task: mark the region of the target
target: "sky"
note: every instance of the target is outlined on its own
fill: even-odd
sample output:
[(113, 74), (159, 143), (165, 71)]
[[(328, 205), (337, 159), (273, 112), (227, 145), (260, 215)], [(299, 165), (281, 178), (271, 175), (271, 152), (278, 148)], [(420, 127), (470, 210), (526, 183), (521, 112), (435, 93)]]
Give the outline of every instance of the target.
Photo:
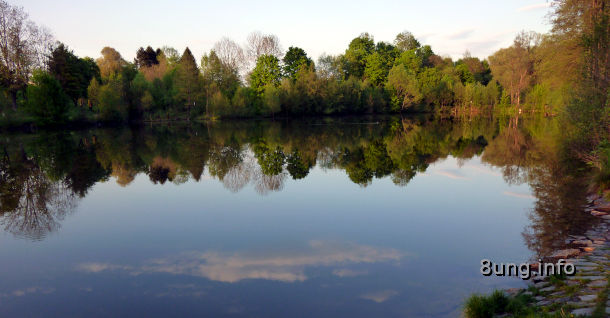
[(302, 47), (314, 60), (324, 53), (334, 55), (343, 53), (352, 39), (365, 31), (374, 36), (375, 40), (392, 42), (397, 34), (406, 30), (412, 32), (422, 44), (429, 44), (437, 55), (460, 58), (467, 49), (474, 56), (485, 58), (500, 48), (509, 46), (517, 33), (522, 30), (546, 32), (551, 28), (548, 19), (550, 0), (476, 0), (444, 1), (436, 0), (420, 1), (404, 0), (400, 1), (378, 0), (372, 1), (348, 0), (275, 1), (203, 0), (107, 0), (103, 1), (47, 0), (8, 0), (11, 4), (22, 6), (33, 21), (50, 29), (57, 40), (66, 44), (79, 56), (99, 57), (102, 47), (109, 46), (117, 49), (125, 59), (132, 60), (138, 48), (150, 45), (155, 48), (169, 45), (181, 52), (188, 46), (198, 59), (210, 50), (215, 42), (226, 36), (243, 45), (249, 33), (253, 31), (277, 35), (284, 50), (291, 46)]

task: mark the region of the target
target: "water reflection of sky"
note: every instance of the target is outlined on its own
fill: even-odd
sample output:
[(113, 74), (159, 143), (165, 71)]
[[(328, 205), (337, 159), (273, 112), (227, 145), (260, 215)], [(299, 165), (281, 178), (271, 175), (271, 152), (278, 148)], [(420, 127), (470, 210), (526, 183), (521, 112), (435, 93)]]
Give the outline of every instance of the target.
[(200, 182), (152, 184), (146, 175), (139, 175), (128, 187), (119, 187), (114, 179), (95, 185), (80, 202), (74, 214), (63, 221), (61, 230), (38, 242), (15, 239), (7, 233), (0, 234), (0, 282), (0, 316), (25, 316), (38, 314), (87, 316), (128, 315), (158, 316), (196, 314), (211, 316), (335, 316), (369, 317), (420, 316), (443, 317), (459, 316), (461, 301), (471, 292), (520, 285), (520, 280), (484, 278), (479, 273), (480, 259), (487, 258), (500, 262), (523, 262), (531, 256), (521, 236), (533, 201), (527, 185), (507, 186), (498, 170), (481, 163), (479, 158), (460, 160), (450, 158), (433, 164), (403, 187), (396, 186), (389, 177), (374, 180), (366, 188), (350, 182), (344, 171), (315, 167), (304, 180), (283, 179), (281, 191), (268, 191), (262, 196), (254, 175), (243, 189), (235, 192), (217, 180), (204, 179)]

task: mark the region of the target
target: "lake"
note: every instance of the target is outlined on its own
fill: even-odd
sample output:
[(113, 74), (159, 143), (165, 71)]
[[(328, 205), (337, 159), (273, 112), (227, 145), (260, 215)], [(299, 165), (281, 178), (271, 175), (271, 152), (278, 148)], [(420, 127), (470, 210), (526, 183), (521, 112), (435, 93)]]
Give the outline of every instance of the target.
[(297, 120), (228, 121), (209, 124), (180, 124), (0, 135), (0, 269), (0, 317), (82, 316), (91, 317), (125, 316), (160, 317), (174, 316), (253, 317), (459, 317), (464, 299), (474, 292), (486, 293), (498, 288), (523, 287), (526, 283), (515, 277), (483, 277), (479, 271), (482, 258), (505, 263), (523, 263), (556, 248), (568, 234), (593, 222), (582, 213), (573, 213), (584, 202), (585, 186), (563, 163), (555, 137), (561, 128), (554, 119), (485, 119), (452, 121), (425, 117), (350, 117)]

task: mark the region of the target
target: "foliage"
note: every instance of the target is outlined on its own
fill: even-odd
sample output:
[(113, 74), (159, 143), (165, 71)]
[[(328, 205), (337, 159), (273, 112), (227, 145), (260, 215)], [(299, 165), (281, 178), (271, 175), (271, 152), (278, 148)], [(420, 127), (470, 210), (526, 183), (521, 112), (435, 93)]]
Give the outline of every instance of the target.
[(304, 50), (300, 48), (296, 47), (290, 47), (282, 60), (283, 64), (283, 73), (285, 77), (294, 78), (296, 77), (296, 73), (303, 67), (308, 67), (312, 65), (313, 61), (309, 58)]
[(65, 92), (75, 103), (78, 99), (87, 97), (87, 88), (93, 78), (100, 80), (100, 70), (93, 60), (88, 58), (82, 59), (76, 56), (63, 44), (59, 44), (51, 53), (48, 63), (48, 67), (50, 74), (54, 76), (60, 83)]
[(282, 74), (278, 58), (272, 55), (261, 55), (257, 60), (256, 65), (249, 78), (250, 85), (253, 89), (257, 91), (259, 95), (262, 95), (265, 89), (265, 86), (269, 85), (278, 86), (280, 82)]
[(142, 46), (138, 49), (134, 63), (138, 68), (147, 67), (152, 67), (159, 64), (159, 60), (158, 60), (157, 56), (161, 54), (161, 49), (154, 50), (150, 45), (145, 50)]
[(398, 50), (402, 52), (407, 51), (414, 50), (420, 47), (421, 46), (420, 42), (416, 39), (412, 33), (407, 31), (405, 31), (400, 33), (395, 37), (394, 44)]
[(418, 85), (416, 76), (412, 73), (408, 71), (404, 65), (396, 65), (389, 71), (387, 86), (391, 93), (391, 102), (394, 110), (402, 110), (407, 109), (416, 105), (422, 101), (423, 95)]
[(28, 86), (26, 94), (27, 99), (26, 108), (27, 112), (36, 118), (37, 122), (43, 125), (60, 125), (65, 123), (68, 118), (68, 111), (72, 105), (69, 98), (63, 90), (58, 80), (48, 73), (40, 70), (33, 72), (32, 81), (32, 85)]
[(96, 62), (99, 68), (102, 79), (106, 80), (111, 76), (120, 72), (127, 63), (115, 49), (108, 47), (104, 47), (101, 52), (102, 56), (96, 60)]
[(238, 69), (222, 61), (213, 49), (209, 54), (202, 57), (202, 70), (204, 82), (207, 87), (213, 85), (219, 89), (223, 94), (229, 98), (231, 98), (241, 83), (239, 78)]
[(184, 52), (178, 63), (174, 83), (177, 93), (176, 98), (186, 107), (189, 112), (191, 108), (195, 106), (201, 95), (201, 74), (194, 58), (189, 48), (187, 47)]
[(344, 55), (347, 63), (347, 77), (353, 76), (357, 78), (362, 78), (366, 67), (366, 60), (367, 56), (373, 53), (375, 48), (375, 45), (373, 37), (367, 33), (364, 33), (359, 36), (355, 38), (350, 42), (349, 46)]
[(123, 90), (123, 82), (124, 80), (121, 74), (110, 75), (107, 83), (99, 88), (97, 108), (99, 109), (101, 119), (104, 121), (119, 122), (126, 122), (128, 118), (128, 106), (125, 100), (125, 94)]

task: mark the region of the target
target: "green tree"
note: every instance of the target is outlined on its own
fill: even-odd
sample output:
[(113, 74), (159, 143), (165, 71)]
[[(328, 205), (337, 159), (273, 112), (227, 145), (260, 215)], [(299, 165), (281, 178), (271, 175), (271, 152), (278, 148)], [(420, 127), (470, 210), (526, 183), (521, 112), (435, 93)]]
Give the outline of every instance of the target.
[(498, 51), (489, 57), (490, 67), (494, 78), (508, 91), (512, 103), (518, 106), (521, 104), (521, 95), (529, 86), (532, 80), (534, 62), (532, 58), (532, 53), (525, 47), (515, 43), (511, 47), (502, 49)]
[(281, 92), (279, 88), (271, 84), (267, 84), (264, 89), (263, 98), (263, 111), (265, 115), (271, 115), (273, 116), (277, 113), (281, 111), (281, 95), (280, 97)]
[(98, 80), (94, 78), (90, 81), (90, 83), (87, 89), (87, 92), (89, 104), (90, 109), (93, 105), (97, 105), (99, 96), (100, 85)]
[(200, 98), (201, 92), (201, 75), (200, 73), (194, 57), (188, 47), (187, 47), (184, 52), (178, 63), (175, 79), (175, 85), (177, 93), (177, 97), (186, 107), (189, 114), (192, 107), (196, 105), (196, 101)]
[(272, 55), (261, 55), (258, 59), (256, 65), (249, 78), (250, 86), (257, 91), (259, 95), (263, 95), (266, 85), (272, 85), (277, 87), (279, 85), (281, 78), (281, 70), (278, 58)]
[(392, 97), (392, 104), (395, 111), (405, 110), (420, 103), (423, 99), (423, 95), (419, 88), (417, 78), (413, 73), (408, 71), (404, 65), (396, 65), (390, 70), (386, 87), (390, 90)]
[(128, 119), (129, 106), (125, 100), (125, 93), (123, 89), (124, 85), (122, 75), (120, 74), (114, 74), (109, 77), (107, 83), (99, 88), (98, 99), (98, 106), (100, 113), (101, 119), (105, 121), (124, 122)]
[(393, 65), (398, 55), (399, 51), (391, 44), (384, 42), (378, 42), (374, 53), (367, 56), (366, 59), (366, 64), (364, 72), (364, 78), (368, 79), (372, 84), (378, 86), (385, 82), (389, 71)]
[(455, 67), (455, 69), (456, 73), (460, 80), (462, 84), (470, 83), (474, 83), (475, 82), (475, 78), (473, 74), (471, 72), (466, 64), (460, 63)]
[(60, 43), (52, 52), (49, 57), (48, 66), (49, 71), (60, 83), (65, 93), (72, 99), (75, 104), (79, 98), (87, 98), (87, 88), (93, 78), (98, 78), (100, 75), (99, 67), (90, 59), (81, 59), (74, 55), (64, 44)]
[(307, 56), (306, 52), (302, 49), (297, 47), (290, 47), (282, 60), (284, 65), (283, 69), (284, 73), (284, 76), (295, 79), (296, 75), (300, 68), (304, 66), (309, 67), (313, 63), (311, 59)]
[(375, 45), (373, 37), (367, 33), (363, 33), (351, 41), (347, 50), (346, 50), (344, 55), (347, 63), (347, 76), (353, 76), (357, 78), (363, 78), (364, 72), (366, 65), (366, 59), (368, 55), (372, 54), (375, 50)]
[(395, 61), (393, 65), (403, 65), (406, 69), (415, 74), (420, 72), (423, 67), (424, 63), (422, 57), (417, 54), (415, 49), (411, 49), (413, 50), (405, 51), (398, 56)]
[(26, 93), (27, 100), (26, 107), (26, 111), (30, 114), (35, 117), (38, 122), (44, 125), (53, 124), (62, 124), (66, 122), (68, 118), (68, 112), (71, 106), (70, 100), (63, 90), (60, 83), (51, 74), (37, 69), (32, 76), (32, 85), (28, 86)]
[(210, 86), (213, 82), (218, 87), (223, 94), (229, 98), (231, 98), (241, 83), (239, 77), (238, 68), (229, 65), (220, 59), (215, 50), (211, 50), (209, 54), (202, 57), (201, 67), (202, 67), (203, 78), (206, 86)]
[(379, 53), (376, 52), (366, 57), (366, 66), (364, 72), (364, 77), (368, 80), (374, 85), (379, 85), (384, 82), (387, 76), (387, 65), (382, 57)]

